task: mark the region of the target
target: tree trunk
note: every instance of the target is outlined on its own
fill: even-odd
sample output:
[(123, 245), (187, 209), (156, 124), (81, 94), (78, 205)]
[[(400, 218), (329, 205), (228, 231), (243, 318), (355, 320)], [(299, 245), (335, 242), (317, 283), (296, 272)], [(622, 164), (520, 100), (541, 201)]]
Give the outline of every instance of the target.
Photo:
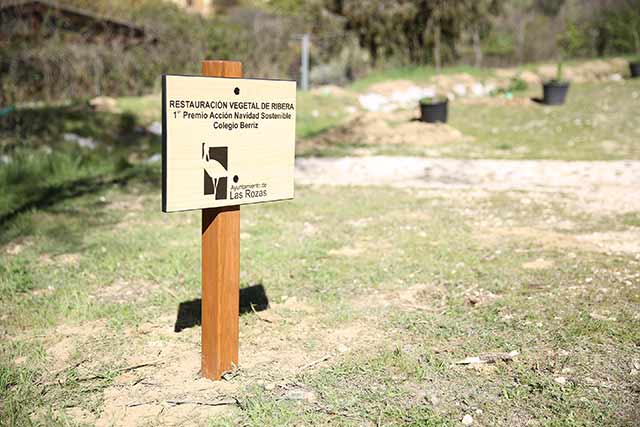
[(524, 61), (526, 34), (526, 28), (528, 23), (528, 19), (526, 18), (521, 19), (520, 26), (517, 37), (518, 50), (517, 55), (518, 64), (521, 65)]
[(369, 50), (372, 66), (373, 66), (377, 65), (378, 55), (378, 48), (377, 44), (373, 38), (370, 38), (368, 44)]
[(441, 30), (440, 23), (436, 22), (434, 25), (434, 43), (433, 52), (435, 67), (437, 72), (440, 72), (441, 68)]
[(473, 37), (473, 48), (475, 56), (475, 61), (474, 63), (475, 67), (481, 67), (483, 59), (483, 55), (480, 40), (480, 34), (479, 27), (477, 24), (474, 28), (472, 39)]

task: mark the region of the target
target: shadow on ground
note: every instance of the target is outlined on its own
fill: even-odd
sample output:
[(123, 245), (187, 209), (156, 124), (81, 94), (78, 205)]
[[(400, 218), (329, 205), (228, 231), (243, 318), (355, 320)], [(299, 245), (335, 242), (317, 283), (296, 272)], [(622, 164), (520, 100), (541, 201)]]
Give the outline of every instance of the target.
[[(267, 310), (269, 306), (269, 301), (264, 287), (261, 283), (252, 286), (240, 289), (240, 298), (239, 311), (240, 315), (248, 313)], [(201, 306), (201, 298), (179, 303), (177, 317), (174, 328), (174, 332), (181, 332), (182, 330), (201, 325), (201, 319), (202, 315)]]
[(84, 103), (65, 106), (22, 108), (0, 118), (0, 157), (5, 160), (0, 161), (0, 228), (7, 229), (7, 224), (25, 212), (48, 209), (62, 201), (98, 192), (112, 185), (126, 185), (133, 180), (147, 181), (156, 185), (159, 181), (159, 164), (144, 163), (152, 155), (159, 156), (160, 138), (148, 132), (134, 114), (126, 113), (94, 111)]
[(81, 196), (87, 194), (94, 193), (113, 185), (125, 185), (130, 181), (137, 178), (142, 178), (152, 181), (155, 179), (155, 174), (147, 168), (141, 167), (137, 168), (133, 167), (114, 177), (97, 176), (84, 178), (51, 186), (43, 186), (40, 191), (34, 191), (30, 198), (26, 197), (24, 202), (8, 212), (0, 214), (0, 226), (12, 220), (20, 214), (35, 209), (46, 209), (64, 200)]

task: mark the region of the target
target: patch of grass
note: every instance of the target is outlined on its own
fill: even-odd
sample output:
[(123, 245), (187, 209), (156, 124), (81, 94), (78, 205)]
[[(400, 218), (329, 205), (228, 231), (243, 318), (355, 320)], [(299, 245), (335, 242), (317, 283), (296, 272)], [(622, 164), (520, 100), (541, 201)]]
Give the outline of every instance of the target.
[(117, 108), (123, 113), (134, 114), (141, 123), (147, 124), (153, 121), (161, 121), (162, 108), (160, 95), (147, 95), (145, 96), (141, 96), (123, 97), (117, 98)]
[(245, 409), (239, 421), (244, 424), (254, 426), (267, 425), (284, 425), (292, 422), (310, 426), (329, 425), (345, 426), (360, 425), (421, 426), (449, 426), (458, 425), (457, 421), (438, 415), (425, 401), (426, 393), (408, 384), (406, 379), (420, 377), (421, 368), (418, 362), (407, 357), (399, 350), (389, 350), (372, 357), (358, 358), (351, 358), (331, 367), (298, 378), (299, 383), (303, 383), (319, 400), (312, 402), (298, 402), (279, 399), (260, 388), (254, 388), (249, 392)]
[(443, 155), (458, 157), (524, 159), (601, 160), (640, 159), (640, 147), (634, 143), (640, 136), (640, 130), (632, 125), (634, 112), (640, 107), (640, 82), (630, 81), (623, 83), (572, 84), (566, 105), (559, 107), (547, 107), (534, 104), (526, 106), (480, 105), (467, 105), (455, 102), (451, 103), (450, 124), (465, 134), (474, 138), (473, 142), (457, 143), (443, 149)]
[(630, 212), (632, 213), (627, 213), (623, 215), (622, 216), (622, 223), (627, 226), (638, 227), (640, 227), (640, 212)]
[[(256, 385), (236, 392), (242, 404), (239, 413), (211, 420), (212, 425), (377, 425), (458, 425), (464, 414), (470, 414), (482, 425), (516, 425), (525, 421), (548, 425), (623, 425), (638, 399), (628, 372), (640, 334), (635, 314), (638, 304), (637, 260), (630, 256), (609, 256), (575, 249), (574, 257), (524, 238), (498, 240), (488, 246), (474, 235), (474, 226), (460, 212), (464, 201), (382, 188), (300, 188), (294, 201), (242, 208), (242, 286), (263, 282), (271, 301), (281, 301), (284, 296), (306, 301), (322, 313), (321, 317), (295, 315), (276, 328), (291, 328), (304, 321), (315, 329), (339, 330), (349, 325), (362, 325), (373, 337), (365, 352), (356, 347), (342, 355), (329, 348), (330, 361), (285, 380), (292, 386), (301, 385), (316, 395), (315, 401), (283, 400), (279, 390)], [(13, 420), (34, 412), (46, 414), (67, 404), (100, 413), (102, 391), (120, 376), (123, 361), (136, 350), (126, 332), (151, 319), (173, 314), (178, 303), (199, 294), (199, 213), (160, 214), (157, 188), (134, 184), (66, 200), (42, 210), (21, 215), (22, 221), (31, 216), (33, 228), (24, 230), (20, 255), (0, 254), (2, 293), (0, 300), (3, 334), (11, 338), (0, 343), (0, 360), (7, 376), (4, 401), (10, 401)], [(52, 360), (44, 338), (54, 325), (84, 324), (97, 321), (107, 323), (107, 333), (76, 342), (63, 374), (64, 382), (37, 399), (30, 399), (40, 378), (29, 377), (15, 361), (24, 356), (36, 369)], [(95, 299), (98, 290), (120, 279), (134, 286), (150, 280), (158, 285), (153, 292), (141, 299), (118, 303)], [(457, 360), (485, 352), (520, 350), (514, 361), (475, 369), (453, 364)], [(486, 215), (485, 209), (506, 212), (519, 206), (519, 198), (497, 197), (476, 213)], [(101, 378), (80, 382), (77, 377), (89, 375), (72, 368), (84, 354), (97, 355), (89, 371)], [(552, 268), (531, 271), (521, 267), (533, 254), (555, 262)], [(251, 315), (243, 317), (242, 327), (255, 333), (264, 324)], [(307, 336), (300, 337), (309, 351), (321, 351), (326, 344)], [(521, 213), (522, 222), (539, 216), (541, 207), (534, 204)], [(73, 243), (56, 252), (56, 246), (64, 238), (54, 230), (58, 225)], [(80, 256), (72, 263), (62, 263), (71, 250)], [(421, 283), (421, 292), (399, 297)], [(560, 375), (568, 379), (564, 386), (555, 381)], [(251, 382), (254, 371), (242, 374)], [(168, 343), (181, 337), (163, 336)], [(46, 295), (37, 291), (53, 287)]]
[(299, 138), (307, 138), (315, 136), (331, 128), (343, 123), (348, 114), (346, 110), (350, 106), (355, 108), (356, 103), (354, 97), (338, 97), (298, 91), (297, 96), (296, 127), (296, 136)]
[[(30, 415), (32, 411), (37, 410), (41, 402), (36, 388), (31, 385), (35, 382), (35, 376), (33, 372), (22, 368), (16, 368), (9, 365), (4, 361), (0, 361), (0, 426), (14, 427), (21, 426), (30, 426), (39, 425), (39, 423), (33, 421)], [(60, 423), (56, 423), (50, 413), (46, 413), (46, 425), (61, 425)]]
[[(454, 101), (450, 103), (449, 125), (459, 130), (466, 136), (467, 140), (436, 145), (416, 146), (408, 144), (399, 144), (358, 146), (349, 141), (318, 142), (313, 140), (299, 142), (299, 155), (322, 155), (326, 152), (332, 155), (357, 155), (365, 149), (368, 155), (406, 155), (436, 157), (463, 158), (593, 160), (640, 159), (640, 146), (634, 142), (640, 137), (640, 130), (635, 125), (635, 112), (640, 106), (640, 83), (632, 81), (622, 83), (572, 84), (566, 105), (558, 107), (547, 107), (535, 103), (505, 104), (499, 102), (473, 103)], [(531, 88), (519, 98), (539, 96), (540, 88)]]
[(20, 257), (16, 257), (12, 259), (5, 265), (0, 266), (0, 299), (9, 298), (17, 294), (23, 294), (33, 289), (34, 285), (34, 281), (29, 266), (29, 260)]

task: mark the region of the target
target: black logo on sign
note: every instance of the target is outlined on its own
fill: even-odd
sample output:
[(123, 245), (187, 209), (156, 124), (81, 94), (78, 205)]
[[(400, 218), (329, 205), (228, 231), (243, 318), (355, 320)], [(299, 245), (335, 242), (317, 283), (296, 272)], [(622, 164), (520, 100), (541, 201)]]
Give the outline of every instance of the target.
[(228, 151), (228, 147), (207, 147), (204, 142), (202, 145), (202, 156), (204, 172), (204, 195), (214, 195), (216, 200), (227, 199), (227, 191)]

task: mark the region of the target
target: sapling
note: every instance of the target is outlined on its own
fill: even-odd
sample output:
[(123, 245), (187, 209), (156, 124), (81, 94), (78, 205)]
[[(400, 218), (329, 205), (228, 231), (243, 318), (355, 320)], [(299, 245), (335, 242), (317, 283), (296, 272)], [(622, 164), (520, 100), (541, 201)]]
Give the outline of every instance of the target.
[(560, 83), (558, 82), (563, 82), (563, 64), (562, 60), (560, 60), (557, 65), (556, 74), (554, 81)]

